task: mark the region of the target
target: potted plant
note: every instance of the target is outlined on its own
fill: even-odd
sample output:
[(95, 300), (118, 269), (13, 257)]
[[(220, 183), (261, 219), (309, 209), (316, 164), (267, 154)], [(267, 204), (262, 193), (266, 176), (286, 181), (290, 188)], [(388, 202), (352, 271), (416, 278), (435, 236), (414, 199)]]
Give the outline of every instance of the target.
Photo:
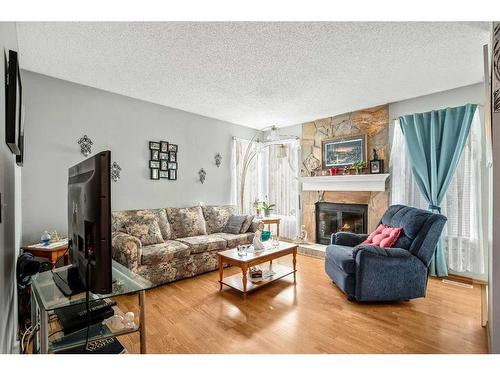
[(261, 202), (258, 198), (256, 198), (253, 203), (253, 207), (256, 211), (256, 215), (258, 218), (262, 217), (261, 210), (262, 212), (261, 206), (260, 208)]
[(362, 171), (365, 166), (365, 162), (363, 161), (359, 161), (352, 164), (351, 168), (354, 169), (356, 174), (361, 174)]
[(265, 217), (269, 217), (270, 216), (270, 212), (274, 209), (275, 205), (276, 204), (270, 204), (267, 202), (262, 202), (261, 207), (263, 211), (264, 209), (264, 215)]

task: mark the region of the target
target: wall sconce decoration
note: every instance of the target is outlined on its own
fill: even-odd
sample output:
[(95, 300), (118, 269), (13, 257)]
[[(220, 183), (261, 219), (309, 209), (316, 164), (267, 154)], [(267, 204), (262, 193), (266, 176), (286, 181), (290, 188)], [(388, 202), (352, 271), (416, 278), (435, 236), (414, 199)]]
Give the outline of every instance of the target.
[(199, 175), (200, 182), (203, 184), (206, 178), (206, 171), (202, 168), (201, 168), (198, 173)]
[(216, 153), (215, 158), (214, 156), (215, 160), (215, 163), (218, 168), (220, 167), (222, 161), (222, 157), (220, 153)]
[(91, 147), (93, 144), (93, 143), (90, 138), (87, 137), (87, 135), (82, 136), (77, 142), (80, 146), (81, 150), (81, 153), (86, 157), (90, 155), (92, 151), (91, 152)]
[(111, 166), (111, 179), (115, 182), (117, 182), (120, 178), (120, 173), (122, 170), (122, 169), (118, 163), (114, 162), (113, 163)]

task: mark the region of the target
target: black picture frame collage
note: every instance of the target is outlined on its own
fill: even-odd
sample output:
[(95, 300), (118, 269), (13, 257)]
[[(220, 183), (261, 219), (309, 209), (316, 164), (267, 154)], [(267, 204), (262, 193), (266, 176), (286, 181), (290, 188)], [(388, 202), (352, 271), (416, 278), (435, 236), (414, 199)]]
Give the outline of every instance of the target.
[(178, 172), (178, 161), (177, 157), (178, 149), (178, 145), (163, 141), (149, 141), (150, 158), (149, 162), (150, 174), (150, 180), (157, 180), (164, 179), (173, 180), (177, 180)]

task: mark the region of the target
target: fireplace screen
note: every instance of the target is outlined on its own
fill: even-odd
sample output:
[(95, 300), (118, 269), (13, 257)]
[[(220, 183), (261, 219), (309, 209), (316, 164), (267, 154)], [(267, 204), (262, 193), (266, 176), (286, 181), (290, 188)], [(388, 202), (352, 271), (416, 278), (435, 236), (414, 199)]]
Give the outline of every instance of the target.
[(367, 223), (367, 205), (359, 204), (341, 204), (322, 202), (318, 202), (316, 205), (316, 242), (322, 244), (330, 244), (331, 234), (341, 231), (356, 233), (366, 233)]

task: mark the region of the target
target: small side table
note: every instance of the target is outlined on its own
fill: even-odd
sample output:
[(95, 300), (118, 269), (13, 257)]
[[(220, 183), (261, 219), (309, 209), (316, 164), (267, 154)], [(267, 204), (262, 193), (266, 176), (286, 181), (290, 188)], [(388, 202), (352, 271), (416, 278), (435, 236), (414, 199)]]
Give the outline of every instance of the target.
[(57, 261), (62, 257), (64, 257), (64, 263), (65, 265), (69, 264), (69, 258), (67, 253), (68, 245), (68, 240), (62, 240), (49, 244), (48, 246), (44, 246), (42, 243), (21, 247), (21, 250), (33, 254), (33, 256), (48, 259), (52, 265), (52, 268), (55, 268)]
[(268, 226), (268, 230), (270, 231), (270, 226), (271, 224), (275, 224), (276, 226), (276, 234), (279, 239), (280, 233), (280, 224), (281, 218), (277, 217), (265, 217), (261, 219), (260, 219), (264, 224)]

